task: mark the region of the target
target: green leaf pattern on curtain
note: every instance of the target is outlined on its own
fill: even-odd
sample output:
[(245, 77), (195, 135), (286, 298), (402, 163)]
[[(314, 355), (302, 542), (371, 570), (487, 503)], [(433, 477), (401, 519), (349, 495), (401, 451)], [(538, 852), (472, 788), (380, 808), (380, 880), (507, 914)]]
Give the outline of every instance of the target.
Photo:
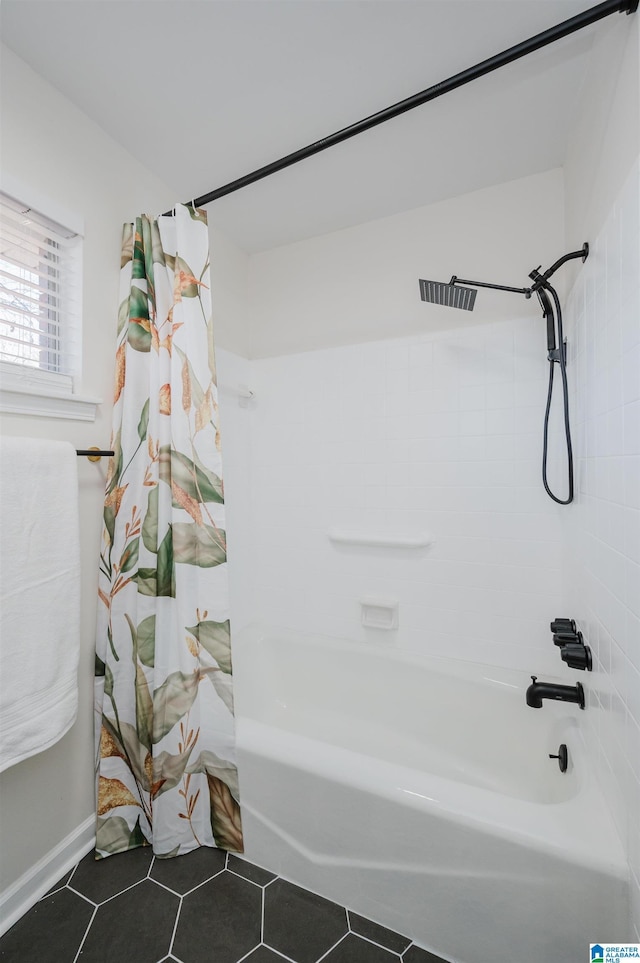
[(121, 262), (121, 298), (118, 316), (112, 449), (105, 494), (103, 541), (100, 558), (96, 677), (97, 856), (101, 857), (149, 844), (159, 856), (179, 855), (204, 844), (242, 852), (242, 838), (235, 753), (224, 500), (210, 301), (208, 235), (205, 213), (179, 205), (174, 217), (154, 219), (144, 216), (124, 226)]

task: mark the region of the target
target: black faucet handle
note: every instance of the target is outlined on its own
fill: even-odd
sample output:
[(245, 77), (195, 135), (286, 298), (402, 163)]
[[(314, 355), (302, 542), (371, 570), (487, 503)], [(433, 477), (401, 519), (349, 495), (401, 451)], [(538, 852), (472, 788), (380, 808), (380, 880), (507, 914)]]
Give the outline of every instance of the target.
[(575, 632), (565, 631), (559, 631), (553, 635), (553, 639), (554, 645), (561, 647), (570, 644), (584, 645), (582, 633), (579, 631)]
[(552, 633), (570, 633), (574, 634), (576, 631), (576, 624), (573, 619), (557, 618), (549, 624)]
[(576, 669), (592, 671), (592, 657), (590, 648), (581, 643), (570, 642), (562, 646), (561, 651), (561, 660), (566, 663), (568, 667)]

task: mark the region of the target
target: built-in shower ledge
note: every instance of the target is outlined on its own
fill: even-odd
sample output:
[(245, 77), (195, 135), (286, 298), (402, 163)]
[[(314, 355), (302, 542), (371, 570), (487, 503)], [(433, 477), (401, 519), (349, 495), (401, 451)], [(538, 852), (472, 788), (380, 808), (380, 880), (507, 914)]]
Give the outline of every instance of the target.
[(336, 543), (350, 545), (374, 547), (419, 549), (429, 546), (433, 541), (433, 537), (427, 533), (421, 533), (414, 535), (397, 535), (385, 533), (365, 532), (337, 529), (329, 529), (328, 536), (330, 541)]

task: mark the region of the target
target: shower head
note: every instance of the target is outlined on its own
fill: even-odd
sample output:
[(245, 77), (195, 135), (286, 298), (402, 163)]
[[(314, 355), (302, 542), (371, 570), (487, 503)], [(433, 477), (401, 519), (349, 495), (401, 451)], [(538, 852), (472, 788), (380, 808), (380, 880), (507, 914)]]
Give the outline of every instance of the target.
[[(474, 307), (477, 293), (476, 288), (483, 288), (516, 293), (524, 295), (527, 299), (531, 297), (533, 288), (519, 288), (466, 279), (460, 279), (454, 274), (449, 283), (438, 282), (419, 279), (421, 297), (423, 301), (471, 311)], [(463, 285), (473, 285), (472, 289)]]
[(446, 283), (420, 279), (419, 282), (421, 299), (426, 302), (472, 311), (474, 307), (477, 291), (473, 289), (457, 285), (455, 275), (450, 283)]

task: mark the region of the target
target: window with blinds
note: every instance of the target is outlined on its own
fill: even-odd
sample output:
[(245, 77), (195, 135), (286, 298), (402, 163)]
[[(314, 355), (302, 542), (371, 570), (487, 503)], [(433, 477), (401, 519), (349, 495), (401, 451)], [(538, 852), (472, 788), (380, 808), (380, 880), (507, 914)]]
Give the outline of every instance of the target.
[(64, 393), (72, 393), (74, 376), (79, 374), (80, 348), (81, 272), (82, 237), (7, 195), (0, 193), (0, 366), (4, 375), (17, 376), (26, 384), (40, 383), (48, 390)]

